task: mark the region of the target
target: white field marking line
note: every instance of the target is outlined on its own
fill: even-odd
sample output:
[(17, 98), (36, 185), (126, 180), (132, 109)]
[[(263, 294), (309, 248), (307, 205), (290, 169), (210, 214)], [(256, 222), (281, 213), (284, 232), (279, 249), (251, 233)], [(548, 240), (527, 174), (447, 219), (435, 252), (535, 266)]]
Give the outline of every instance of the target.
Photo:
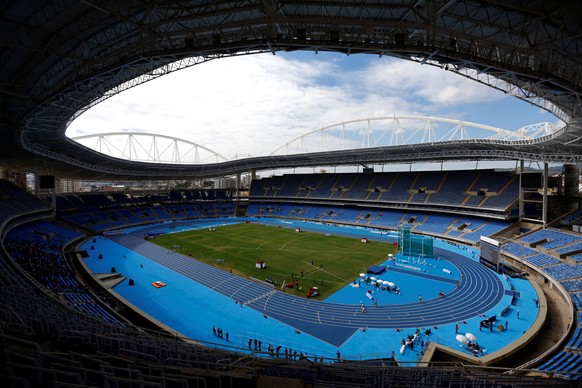
[[(222, 281), (217, 283), (211, 287), (209, 287), (213, 290), (214, 290), (224, 284), (229, 282), (232, 279), (225, 279)], [(234, 293), (233, 295), (237, 293), (240, 290), (252, 284), (253, 283), (246, 283), (248, 284), (244, 284), (237, 289)]]
[[(351, 283), (351, 282), (336, 275), (332, 273), (318, 267), (315, 269), (326, 273), (338, 279), (342, 280), (342, 281), (347, 283)], [(306, 264), (311, 265), (310, 263), (306, 262), (305, 262)]]
[[(304, 276), (305, 278), (308, 274), (309, 275), (316, 272), (321, 271), (321, 268), (317, 267), (314, 268), (310, 270), (304, 271), (304, 275), (307, 275), (305, 276)], [(308, 263), (304, 261), (305, 263), (310, 264)]]
[[(310, 249), (295, 249), (294, 250), (289, 252), (311, 252), (315, 254), (316, 254), (321, 251), (312, 248)], [(260, 245), (262, 246), (256, 247), (248, 247), (238, 246), (237, 249), (242, 250), (256, 250), (262, 247), (264, 243)], [(326, 252), (331, 253), (336, 253), (341, 254), (345, 253), (345, 251), (337, 250), (339, 251), (330, 250), (326, 250)], [(264, 250), (274, 251), (277, 251), (282, 250), (281, 247), (279, 248), (269, 248)]]
[[(277, 273), (272, 273), (272, 275), (277, 276), (289, 276), (289, 274)], [(342, 278), (341, 280), (343, 281), (339, 282), (341, 281), (325, 280), (328, 282), (332, 282), (344, 284), (345, 282)], [(292, 281), (288, 281), (287, 283), (291, 282)], [(304, 277), (304, 278), (308, 279), (305, 277)]]
[[(275, 290), (273, 290), (258, 296), (254, 298), (243, 302), (243, 305), (247, 305), (259, 300), (265, 297), (267, 297), (267, 301), (271, 295), (275, 293)], [(266, 304), (265, 305), (266, 307)]]
[[(287, 238), (290, 236), (284, 235), (265, 241), (258, 246), (254, 248), (248, 247), (239, 247), (239, 249), (257, 250), (261, 248), (266, 244), (281, 238)], [(301, 239), (310, 237), (310, 235), (305, 235), (305, 234), (300, 237), (292, 239), (280, 247), (275, 249), (270, 250), (281, 250), (288, 245)], [(294, 251), (298, 252), (317, 252), (317, 250), (311, 249), (300, 249)], [(244, 237), (247, 235), (244, 233), (236, 234), (238, 233), (233, 233), (233, 235), (238, 237), (242, 236)], [(345, 253), (345, 251), (338, 251), (338, 253)], [(328, 252), (335, 252), (332, 250), (328, 250)], [(358, 253), (357, 251), (352, 253)]]
[[(264, 241), (264, 242), (255, 248), (253, 249), (257, 249), (257, 250), (261, 248), (266, 244), (276, 240), (279, 239), (284, 238), (288, 238), (288, 236), (287, 235), (283, 235), (269, 240)], [(280, 250), (280, 247), (279, 249), (276, 250)]]
[(266, 298), (264, 305), (264, 311), (267, 311), (267, 304), (270, 298), (276, 291), (274, 289), (272, 292), (265, 294)]
[(294, 243), (302, 239), (310, 237), (309, 235), (304, 235), (304, 236), (297, 238), (287, 242), (287, 243), (278, 248), (278, 250), (282, 250), (283, 249), (288, 245), (292, 243)]
[[(247, 283), (243, 284), (232, 293), (229, 297), (231, 298), (238, 293), (238, 292), (246, 287), (250, 286), (253, 283)], [(215, 289), (220, 286), (220, 285), (229, 281), (228, 279), (224, 281), (217, 284), (212, 287), (211, 288), (211, 289)]]

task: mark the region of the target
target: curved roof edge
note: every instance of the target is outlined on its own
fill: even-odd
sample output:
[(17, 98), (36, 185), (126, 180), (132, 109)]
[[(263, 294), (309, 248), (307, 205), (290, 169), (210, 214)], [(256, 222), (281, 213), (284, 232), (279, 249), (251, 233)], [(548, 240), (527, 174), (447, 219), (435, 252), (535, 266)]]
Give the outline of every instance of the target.
[[(306, 166), (438, 160), (517, 159), (561, 163), (580, 163), (582, 100), (582, 3), (556, 0), (533, 2), (519, 8), (487, 0), (448, 2), (439, 9), (433, 2), (391, 1), (370, 5), (359, 2), (325, 3), (310, 0), (299, 3), (279, 2), (276, 9), (262, 2), (241, 7), (234, 3), (191, 4), (189, 9), (174, 7), (161, 0), (102, 12), (112, 5), (104, 4), (98, 9), (81, 2), (73, 4), (48, 4), (40, 0), (30, 0), (26, 8), (14, 2), (5, 6), (0, 27), (12, 43), (1, 45), (0, 80), (4, 90), (0, 95), (0, 130), (5, 140), (0, 146), (0, 165), (19, 170), (38, 171), (45, 170), (60, 176), (90, 179), (157, 179), (219, 176), (257, 169)], [(73, 143), (65, 135), (66, 126), (80, 111), (134, 84), (137, 78), (151, 79), (180, 68), (177, 61), (186, 60), (190, 65), (227, 56), (284, 50), (334, 51), (350, 55), (355, 53), (392, 56), (437, 66), (470, 75), (484, 75), (475, 80), (497, 87), (488, 77), (513, 86), (515, 95), (548, 110), (555, 106), (567, 123), (565, 130), (546, 138), (530, 142), (459, 141), (417, 145), (412, 148), (395, 147), (279, 157), (259, 157), (202, 166), (163, 166), (126, 161), (105, 157)], [(43, 26), (30, 33), (30, 25)]]

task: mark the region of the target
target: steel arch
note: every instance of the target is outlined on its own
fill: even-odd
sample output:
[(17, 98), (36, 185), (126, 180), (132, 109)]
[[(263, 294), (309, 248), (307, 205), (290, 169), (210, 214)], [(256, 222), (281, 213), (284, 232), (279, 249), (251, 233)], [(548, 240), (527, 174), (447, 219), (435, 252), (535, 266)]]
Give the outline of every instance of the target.
[(170, 136), (150, 133), (132, 132), (108, 132), (110, 133), (94, 134), (75, 137), (71, 139), (111, 157), (132, 161), (154, 163), (183, 164), (198, 164), (214, 162), (223, 162), (229, 160), (220, 154), (208, 148), (196, 143)]
[(426, 144), (459, 140), (477, 139), (511, 141), (516, 140), (526, 141), (554, 133), (560, 128), (550, 123), (541, 123), (521, 128), (517, 131), (513, 131), (463, 120), (427, 116), (407, 115), (388, 116), (350, 120), (321, 127), (302, 134), (290, 140), (273, 150), (269, 155), (288, 155), (294, 153), (319, 152), (348, 149), (401, 146), (399, 145)]

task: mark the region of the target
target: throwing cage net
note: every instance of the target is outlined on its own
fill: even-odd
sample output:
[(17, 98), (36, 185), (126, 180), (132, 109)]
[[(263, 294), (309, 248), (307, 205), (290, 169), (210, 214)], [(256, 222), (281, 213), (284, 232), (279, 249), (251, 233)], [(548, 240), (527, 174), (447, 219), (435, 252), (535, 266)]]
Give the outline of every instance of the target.
[(400, 225), (398, 229), (398, 242), (401, 255), (421, 257), (434, 257), (433, 238), (426, 236), (413, 234), (411, 231), (412, 225)]

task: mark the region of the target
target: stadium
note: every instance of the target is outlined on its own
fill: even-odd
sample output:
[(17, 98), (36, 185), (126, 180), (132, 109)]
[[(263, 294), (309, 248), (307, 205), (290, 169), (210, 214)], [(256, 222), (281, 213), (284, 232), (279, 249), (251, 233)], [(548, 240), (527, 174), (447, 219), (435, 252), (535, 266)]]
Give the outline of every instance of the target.
[[(7, 387), (86, 387), (90, 386), (167, 387), (302, 387), (578, 386), (582, 375), (581, 335), (582, 247), (580, 197), (582, 58), (582, 7), (575, 2), (407, 1), (325, 3), (309, 1), (178, 2), (52, 1), (27, 0), (1, 4), (1, 126), (5, 138), (0, 147), (1, 290), (2, 384)], [(394, 57), (436, 67), (500, 90), (553, 114), (565, 125), (545, 125), (514, 133), (485, 127), (495, 135), (485, 138), (450, 138), (309, 152), (295, 151), (204, 163), (175, 163), (139, 160), (102, 153), (64, 135), (69, 125), (84, 112), (117, 94), (167, 74), (221, 58), (295, 51), (326, 52)], [(398, 163), (442, 163), (461, 161), (512, 161), (513, 170), (486, 169), (397, 171), (390, 167)], [(75, 192), (79, 182), (144, 182), (139, 190)], [(393, 127), (417, 117), (384, 118)], [(425, 118), (427, 123), (462, 125), (459, 121)], [(525, 168), (529, 161), (543, 166), (538, 171)], [(198, 182), (178, 188), (169, 182)], [(28, 176), (33, 176), (33, 190), (27, 190)], [(145, 182), (167, 182), (150, 189)], [(270, 170), (287, 171), (282, 174), (263, 175)]]

